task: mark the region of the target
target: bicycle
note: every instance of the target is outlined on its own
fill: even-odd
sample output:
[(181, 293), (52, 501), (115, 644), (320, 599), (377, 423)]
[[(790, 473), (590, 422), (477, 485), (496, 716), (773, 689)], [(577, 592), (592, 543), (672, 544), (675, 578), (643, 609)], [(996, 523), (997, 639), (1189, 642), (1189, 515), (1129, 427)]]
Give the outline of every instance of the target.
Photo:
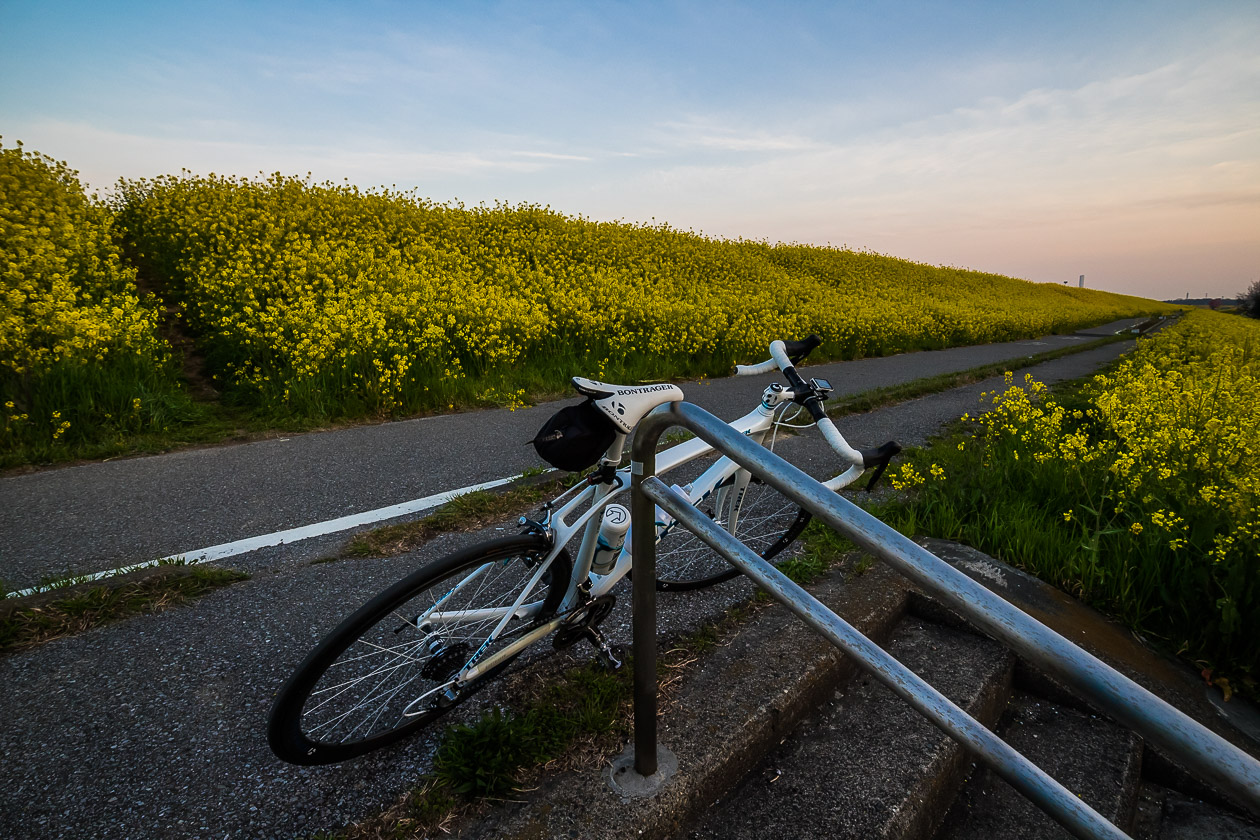
[[(485, 686), (525, 649), (554, 633), (553, 646), (563, 649), (585, 638), (608, 667), (620, 667), (622, 654), (597, 628), (613, 608), (612, 588), (632, 570), (628, 509), (613, 501), (630, 486), (629, 468), (620, 468), (624, 444), (639, 420), (658, 405), (684, 398), (675, 385), (618, 386), (574, 376), (573, 385), (588, 400), (560, 411), (533, 441), (544, 458), (564, 469), (596, 467), (589, 475), (543, 507), (539, 520), (520, 517), (521, 533), (468, 547), (423, 567), (376, 596), (343, 621), (308, 654), (278, 694), (268, 722), (268, 744), (281, 759), (306, 766), (350, 759), (415, 733)], [(771, 359), (753, 366), (737, 366), (736, 375), (756, 375), (781, 370), (789, 385), (768, 385), (757, 408), (728, 425), (773, 450), (780, 429), (817, 426), (848, 467), (825, 485), (836, 491), (850, 485), (872, 467), (871, 488), (900, 448), (893, 441), (867, 452), (853, 449), (826, 415), (823, 402), (833, 389), (825, 379), (803, 380), (794, 367), (822, 341), (814, 335), (797, 342), (771, 342)], [(723, 455), (680, 491), (767, 560), (783, 552), (807, 525), (811, 516)], [(657, 587), (664, 591), (697, 589), (734, 578), (739, 572), (657, 509)], [(691, 439), (658, 453), (657, 473), (664, 474), (713, 451), (701, 439)], [(574, 539), (580, 541), (574, 557), (567, 548)], [(796, 423), (803, 411), (813, 422)]]

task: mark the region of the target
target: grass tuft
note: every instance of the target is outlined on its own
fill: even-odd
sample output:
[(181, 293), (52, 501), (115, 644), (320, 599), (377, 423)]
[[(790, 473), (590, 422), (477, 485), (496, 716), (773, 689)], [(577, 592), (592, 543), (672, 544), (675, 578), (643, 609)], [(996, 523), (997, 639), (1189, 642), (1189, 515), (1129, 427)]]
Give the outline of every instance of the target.
[[(513, 514), (519, 514), (563, 489), (567, 482), (563, 476), (549, 481), (530, 486), (517, 487), (503, 492), (475, 491), (456, 497), (433, 513), (419, 520), (382, 527), (356, 536), (343, 553), (342, 557), (381, 557), (392, 556), (410, 551), (441, 533), (477, 530)], [(335, 558), (324, 558), (315, 562), (327, 562)]]
[(234, 582), (249, 578), (246, 573), (234, 570), (204, 567), (189, 567), (185, 573), (152, 576), (139, 581), (118, 586), (102, 585), (87, 588), (27, 608), (15, 603), (13, 608), (0, 615), (0, 653), (9, 653), (31, 648), (54, 639), (77, 634), (94, 627), (133, 615), (158, 612)]

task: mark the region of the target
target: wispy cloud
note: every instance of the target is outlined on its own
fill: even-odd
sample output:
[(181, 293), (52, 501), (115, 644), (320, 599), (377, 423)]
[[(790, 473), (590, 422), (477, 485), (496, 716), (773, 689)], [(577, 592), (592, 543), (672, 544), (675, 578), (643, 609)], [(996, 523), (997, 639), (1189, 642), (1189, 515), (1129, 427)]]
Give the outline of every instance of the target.
[(276, 171), (286, 174), (313, 172), (317, 178), (347, 178), (363, 186), (409, 183), (422, 184), (433, 180), (500, 173), (530, 174), (564, 163), (591, 161), (586, 155), (490, 148), (460, 151), (400, 150), (355, 143), (340, 148), (317, 145), (285, 145), (203, 140), (193, 136), (158, 137), (114, 131), (83, 123), (49, 122), (17, 126), (17, 136), (56, 136), (58, 141), (44, 150), (69, 161), (80, 170), (80, 177), (94, 189), (106, 189), (119, 178), (149, 177), (192, 168), (198, 174), (218, 173), (243, 175)]
[(530, 151), (516, 151), (511, 154), (517, 157), (532, 158), (545, 160), (564, 161), (572, 161), (587, 162), (593, 160), (591, 156), (548, 152)]
[(695, 116), (685, 120), (663, 122), (649, 135), (664, 147), (675, 151), (688, 150), (739, 152), (788, 153), (818, 149), (823, 146), (816, 141), (796, 134), (773, 132), (725, 122), (718, 119)]
[[(1260, 59), (1248, 52), (1203, 54), (1070, 87), (1035, 87), (1010, 97), (979, 97), (973, 103), (870, 130), (808, 134), (788, 125), (781, 134), (739, 128), (710, 119), (673, 122), (649, 138), (660, 153), (649, 172), (634, 176), (639, 188), (619, 191), (619, 197), (651, 195), (639, 213), (665, 204), (675, 209), (671, 219), (712, 233), (851, 244), (932, 262), (980, 265), (1045, 280), (1077, 271), (1080, 263), (1106, 258), (1114, 271), (1116, 252), (1146, 249), (1181, 255), (1166, 262), (1165, 274), (1178, 275), (1197, 263), (1199, 271), (1245, 272), (1260, 253)], [(1127, 282), (1182, 282), (1151, 275), (1152, 261), (1140, 260), (1141, 270)], [(718, 153), (723, 151), (758, 152), (746, 158)], [(1254, 94), (1237, 95), (1249, 84)]]

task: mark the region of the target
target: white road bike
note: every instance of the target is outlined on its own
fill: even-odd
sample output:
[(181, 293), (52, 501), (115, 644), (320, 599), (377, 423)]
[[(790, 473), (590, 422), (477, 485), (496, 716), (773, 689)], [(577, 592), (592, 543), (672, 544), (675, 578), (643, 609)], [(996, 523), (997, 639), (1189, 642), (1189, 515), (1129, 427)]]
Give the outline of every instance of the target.
[[(572, 383), (612, 425), (611, 441), (591, 474), (542, 508), (539, 520), (520, 518), (520, 534), (474, 545), (428, 564), (384, 591), (348, 617), (310, 652), (278, 694), (269, 720), (268, 739), (274, 753), (288, 762), (309, 765), (344, 761), (413, 734), (482, 688), (528, 647), (550, 636), (558, 649), (587, 639), (609, 667), (620, 667), (622, 655), (597, 629), (614, 605), (613, 589), (631, 570), (631, 548), (615, 537), (627, 533), (629, 510), (615, 501), (630, 488), (630, 469), (619, 468), (626, 439), (640, 419), (658, 405), (684, 399), (679, 387), (671, 385), (623, 387), (575, 377)], [(852, 485), (868, 468), (875, 468), (872, 485), (900, 448), (893, 442), (865, 452), (851, 448), (821, 407), (832, 386), (822, 379), (803, 380), (793, 367), (822, 341), (814, 335), (800, 342), (772, 342), (770, 361), (735, 369), (738, 376), (782, 371), (789, 385), (770, 384), (756, 408), (728, 425), (772, 450), (780, 428), (817, 426), (848, 467), (825, 485), (836, 490)], [(768, 560), (781, 553), (801, 534), (811, 516), (723, 455), (682, 490), (700, 508)], [(737, 570), (658, 509), (657, 587), (664, 591), (703, 588), (736, 577)], [(657, 473), (664, 474), (713, 451), (697, 438), (657, 453)], [(806, 411), (813, 422), (796, 422)]]

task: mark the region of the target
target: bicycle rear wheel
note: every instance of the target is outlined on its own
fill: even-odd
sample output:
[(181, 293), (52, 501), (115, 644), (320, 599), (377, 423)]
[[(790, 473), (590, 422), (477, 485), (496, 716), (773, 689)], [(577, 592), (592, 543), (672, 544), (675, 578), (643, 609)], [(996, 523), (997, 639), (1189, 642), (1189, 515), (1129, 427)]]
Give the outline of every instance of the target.
[[(720, 486), (699, 507), (763, 558), (771, 559), (778, 555), (796, 539), (811, 519), (810, 513), (755, 477), (749, 477), (746, 489), (742, 494), (738, 493), (740, 472), (736, 472)], [(656, 587), (662, 591), (687, 591), (709, 586), (737, 577), (739, 571), (681, 524), (675, 523), (660, 537), (657, 548)]]
[[(421, 729), (478, 690), (507, 666), (507, 661), (468, 685), (456, 687), (453, 679), (468, 662), (483, 660), (535, 625), (533, 620), (509, 623), (499, 638), (488, 639), (507, 607), (513, 604), (551, 548), (543, 537), (526, 535), (491, 541), (455, 553), (421, 569), (387, 589), (347, 618), (312, 650), (278, 694), (269, 720), (268, 739), (275, 754), (290, 763), (313, 765), (346, 760), (394, 742)], [(541, 603), (540, 619), (555, 612), (568, 584), (571, 564), (567, 552), (559, 553), (526, 603)], [(473, 610), (484, 612), (444, 623), (439, 616), (458, 616)]]

